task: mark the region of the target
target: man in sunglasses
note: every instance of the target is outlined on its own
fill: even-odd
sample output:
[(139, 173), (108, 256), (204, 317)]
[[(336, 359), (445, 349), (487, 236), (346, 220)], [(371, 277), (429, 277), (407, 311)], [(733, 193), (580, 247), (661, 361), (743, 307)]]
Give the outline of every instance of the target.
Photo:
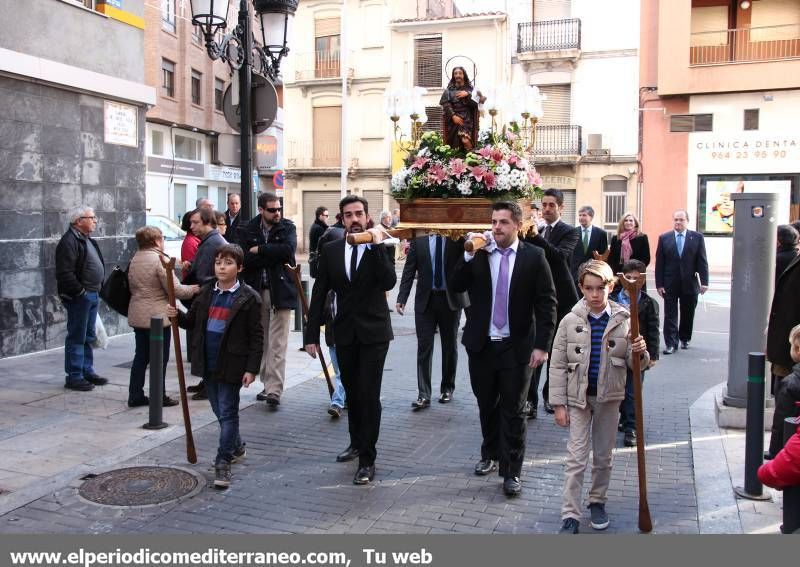
[(285, 265), (295, 265), (295, 254), (297, 243), (296, 228), (293, 222), (284, 218), (281, 202), (275, 193), (265, 192), (258, 196), (258, 215), (240, 229), (239, 240), (245, 254), (243, 280), (260, 293), (262, 300), (262, 323), (264, 331), (264, 341), (260, 375), (264, 388), (256, 398), (260, 401), (265, 401), (271, 409), (276, 409), (280, 402), (285, 380), (286, 354), (291, 310), (296, 307), (298, 299), (292, 274)]

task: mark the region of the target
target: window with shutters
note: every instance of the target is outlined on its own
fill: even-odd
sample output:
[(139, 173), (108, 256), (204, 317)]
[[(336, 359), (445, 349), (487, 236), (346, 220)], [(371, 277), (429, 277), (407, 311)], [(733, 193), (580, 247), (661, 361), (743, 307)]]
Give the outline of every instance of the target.
[(224, 91), (224, 81), (220, 79), (215, 79), (215, 91), (214, 93), (215, 97), (215, 101), (214, 105), (216, 111), (223, 111)]
[(202, 147), (202, 143), (197, 139), (177, 134), (174, 137), (174, 153), (176, 158), (195, 161), (202, 161), (202, 157), (201, 153)]
[(315, 19), (315, 78), (335, 78), (340, 76), (340, 18)]
[(571, 91), (571, 84), (562, 84), (560, 85), (547, 85), (539, 86), (540, 93), (544, 95), (543, 108), (544, 114), (538, 123), (542, 125), (570, 125)]
[(759, 109), (744, 109), (744, 130), (759, 130)]
[(536, 22), (558, 20), (570, 18), (571, 4), (571, 0), (534, 0), (533, 5), (533, 20)]
[(162, 87), (164, 95), (174, 98), (175, 94), (175, 64), (168, 60), (162, 58)]
[(341, 106), (332, 106), (330, 107), (314, 107), (313, 112), (313, 148), (312, 167), (338, 167), (341, 162)]
[(192, 68), (191, 73), (191, 100), (193, 104), (197, 105), (201, 105), (202, 78), (202, 74)]
[(161, 11), (162, 29), (170, 32), (175, 33), (176, 29), (175, 22), (175, 0), (162, 0), (161, 5)]
[(164, 155), (164, 139), (163, 132), (158, 130), (151, 130), (151, 154), (154, 155), (160, 156)]
[(603, 225), (604, 229), (614, 231), (618, 226), (619, 221), (625, 213), (627, 209), (627, 179), (620, 176), (611, 176), (603, 179)]
[(712, 131), (713, 127), (713, 114), (689, 114), (687, 115), (672, 115), (670, 118), (670, 132), (691, 132)]
[(443, 86), (442, 69), (442, 40), (441, 36), (434, 37), (416, 38), (414, 43), (415, 49), (414, 61), (415, 75), (414, 85), (429, 88), (440, 88)]
[(442, 106), (434, 106), (426, 107), (427, 122), (423, 126), (423, 131), (431, 131), (441, 133), (443, 132), (443, 111)]

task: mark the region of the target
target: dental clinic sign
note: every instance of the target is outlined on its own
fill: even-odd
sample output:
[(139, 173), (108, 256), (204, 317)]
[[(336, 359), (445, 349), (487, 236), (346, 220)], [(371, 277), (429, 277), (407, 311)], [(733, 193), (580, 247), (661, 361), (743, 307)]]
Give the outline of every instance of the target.
[(735, 136), (699, 134), (693, 134), (693, 149), (696, 158), (716, 162), (746, 162), (753, 163), (776, 162), (786, 164), (800, 160), (800, 135), (771, 135), (754, 132), (750, 134), (742, 134)]

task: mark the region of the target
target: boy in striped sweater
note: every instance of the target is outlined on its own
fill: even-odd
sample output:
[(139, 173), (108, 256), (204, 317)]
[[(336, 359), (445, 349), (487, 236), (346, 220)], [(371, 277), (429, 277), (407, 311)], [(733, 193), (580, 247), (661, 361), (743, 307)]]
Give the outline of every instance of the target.
[(616, 437), (620, 401), (625, 397), (626, 368), (632, 365), (634, 355), (642, 357), (642, 367), (646, 368), (649, 361), (645, 340), (640, 336), (633, 339), (629, 336), (629, 311), (608, 298), (614, 287), (615, 276), (606, 262), (590, 260), (579, 267), (579, 282), (584, 298), (578, 302), (559, 324), (550, 359), (550, 402), (555, 410), (555, 420), (558, 425), (569, 428), (568, 455), (566, 460), (562, 510), (562, 533), (578, 534), (582, 508), (581, 504), (584, 471), (588, 463), (590, 447), (593, 452), (592, 483), (588, 496), (592, 528), (599, 530), (607, 528), (609, 520), (605, 510), (606, 496), (611, 474), (612, 452)]
[(236, 278), (242, 270), (244, 256), (240, 246), (233, 244), (222, 245), (216, 252), (214, 268), (216, 280), (205, 285), (186, 315), (168, 307), (167, 316), (177, 317), (180, 327), (194, 329), (188, 349), (191, 353), (191, 374), (204, 378), (209, 401), (220, 426), (219, 446), (215, 462), (215, 488), (227, 488), (231, 483), (231, 464), (243, 458), (246, 454), (245, 445), (239, 434), (239, 391), (242, 386), (249, 387), (260, 367), (263, 347), (263, 329), (261, 321), (261, 299), (257, 292)]

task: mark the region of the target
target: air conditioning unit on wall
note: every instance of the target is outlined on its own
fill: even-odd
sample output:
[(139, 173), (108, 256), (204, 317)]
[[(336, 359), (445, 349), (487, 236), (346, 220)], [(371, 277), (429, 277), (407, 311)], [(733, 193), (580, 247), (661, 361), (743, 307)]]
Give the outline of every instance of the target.
[(587, 154), (591, 156), (607, 156), (611, 154), (608, 148), (603, 148), (603, 138), (602, 134), (588, 134), (588, 141)]

